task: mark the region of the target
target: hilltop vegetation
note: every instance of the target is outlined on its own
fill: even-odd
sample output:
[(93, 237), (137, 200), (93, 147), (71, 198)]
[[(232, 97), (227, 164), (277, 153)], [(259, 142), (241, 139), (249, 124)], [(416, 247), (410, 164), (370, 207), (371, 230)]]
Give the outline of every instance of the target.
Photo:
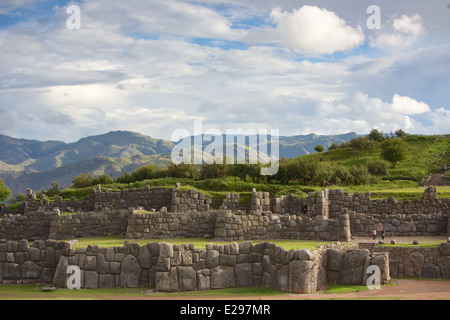
[[(329, 144), (328, 151), (305, 155), (292, 159), (284, 158), (280, 161), (278, 173), (274, 176), (260, 176), (261, 165), (239, 165), (217, 164), (197, 166), (192, 164), (163, 165), (170, 162), (169, 155), (152, 155), (155, 161), (162, 160), (159, 165), (145, 163), (147, 156), (137, 156), (130, 158), (123, 158), (119, 164), (116, 159), (110, 161), (110, 168), (128, 167), (131, 173), (118, 175), (114, 178), (102, 166), (104, 160), (100, 157), (84, 161), (99, 161), (98, 174), (84, 173), (74, 178), (68, 183), (72, 187), (64, 189), (56, 182), (51, 183), (51, 188), (40, 192), (51, 198), (60, 194), (65, 200), (73, 196), (79, 199), (85, 199), (95, 185), (101, 184), (103, 189), (119, 190), (143, 187), (147, 185), (154, 186), (173, 187), (176, 182), (180, 182), (184, 188), (194, 188), (214, 199), (214, 204), (219, 206), (226, 193), (231, 192), (239, 193), (243, 202), (251, 200), (251, 190), (255, 188), (260, 191), (270, 192), (272, 196), (291, 194), (305, 197), (308, 192), (320, 190), (324, 187), (333, 188), (342, 188), (348, 192), (362, 192), (371, 191), (374, 197), (383, 198), (393, 196), (399, 199), (416, 199), (421, 197), (424, 189), (419, 187), (419, 183), (430, 174), (450, 162), (450, 138), (443, 136), (418, 136), (401, 134), (401, 137), (394, 138), (381, 136), (355, 137), (347, 142)], [(394, 166), (382, 158), (383, 146), (392, 141), (401, 141), (406, 145), (405, 157)], [(450, 192), (448, 186), (437, 189), (441, 196), (448, 197)], [(19, 193), (11, 202), (20, 201), (24, 196)], [(77, 169), (82, 171), (83, 162), (71, 166), (82, 166)], [(68, 166), (57, 169), (65, 170)], [(67, 174), (67, 181), (71, 175)]]
[[(383, 144), (386, 138), (381, 141), (374, 141), (366, 137), (364, 142), (359, 137), (339, 145), (331, 146), (329, 151), (306, 155), (293, 159), (282, 158), (278, 175), (265, 177), (260, 175), (260, 165), (236, 165), (216, 164), (199, 166), (187, 164), (163, 166), (145, 165), (138, 168), (130, 174), (125, 174), (115, 179), (105, 174), (95, 177), (90, 174), (83, 174), (73, 179), (73, 187), (59, 191), (57, 186), (42, 192), (52, 198), (59, 193), (65, 200), (73, 196), (81, 200), (85, 199), (95, 185), (101, 184), (103, 189), (120, 190), (148, 186), (161, 186), (171, 188), (179, 181), (184, 189), (194, 188), (213, 199), (213, 207), (219, 208), (222, 200), (229, 191), (239, 193), (242, 202), (248, 203), (251, 198), (251, 191), (254, 187), (259, 191), (270, 192), (273, 198), (288, 194), (305, 197), (310, 191), (320, 191), (323, 187), (334, 188), (342, 188), (347, 192), (371, 192), (373, 198), (385, 198), (393, 196), (398, 199), (417, 199), (421, 197), (425, 187), (419, 187), (419, 183), (429, 174), (440, 168), (446, 163), (450, 163), (450, 139), (442, 136), (418, 136), (406, 135), (392, 140), (401, 139), (407, 146), (407, 155), (405, 159), (397, 163), (396, 167), (382, 159)], [(450, 197), (450, 187), (439, 187), (438, 191), (439, 197)], [(361, 150), (357, 145), (368, 141), (368, 145)]]

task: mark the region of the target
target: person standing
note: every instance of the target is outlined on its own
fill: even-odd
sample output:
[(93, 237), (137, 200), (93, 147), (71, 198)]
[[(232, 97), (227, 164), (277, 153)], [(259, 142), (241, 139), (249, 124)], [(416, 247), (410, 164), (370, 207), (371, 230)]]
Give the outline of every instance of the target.
[(377, 236), (377, 232), (376, 228), (374, 228), (372, 234), (373, 241), (374, 240), (376, 240)]

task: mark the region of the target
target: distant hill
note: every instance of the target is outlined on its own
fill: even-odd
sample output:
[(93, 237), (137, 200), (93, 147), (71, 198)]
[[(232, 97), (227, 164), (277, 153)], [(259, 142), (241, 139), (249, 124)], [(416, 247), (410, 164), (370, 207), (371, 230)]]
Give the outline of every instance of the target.
[[(58, 182), (60, 187), (69, 187), (72, 183), (73, 178), (83, 173), (91, 173), (94, 177), (105, 173), (114, 178), (121, 176), (125, 172), (130, 173), (141, 166), (152, 163), (158, 165), (164, 166), (171, 162), (170, 154), (176, 142), (154, 138), (133, 132), (123, 131), (116, 131), (101, 135), (88, 137), (73, 143), (66, 143), (59, 141), (42, 141), (18, 139), (0, 135), (0, 179), (3, 179), (5, 184), (14, 194), (26, 192), (27, 188), (38, 190), (50, 188), (52, 182)], [(355, 132), (342, 135), (330, 136), (311, 135), (288, 137), (280, 137), (280, 157), (293, 158), (311, 153), (315, 153), (314, 149), (318, 144), (322, 145), (327, 149), (333, 143), (340, 144), (358, 136)]]

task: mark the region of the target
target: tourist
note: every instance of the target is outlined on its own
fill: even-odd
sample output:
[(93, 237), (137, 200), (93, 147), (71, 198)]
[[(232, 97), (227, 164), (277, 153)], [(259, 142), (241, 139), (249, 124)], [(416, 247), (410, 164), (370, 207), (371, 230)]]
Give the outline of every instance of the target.
[(372, 234), (373, 240), (376, 240), (377, 236), (377, 232), (376, 228), (374, 228)]

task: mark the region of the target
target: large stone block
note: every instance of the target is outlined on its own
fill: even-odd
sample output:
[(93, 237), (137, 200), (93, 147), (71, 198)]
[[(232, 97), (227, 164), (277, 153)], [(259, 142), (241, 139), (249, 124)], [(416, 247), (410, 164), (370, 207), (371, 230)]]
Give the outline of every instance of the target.
[(240, 264), (235, 266), (234, 270), (235, 278), (235, 283), (236, 287), (244, 287), (253, 286), (252, 265), (249, 263), (243, 263), (245, 264)]
[(283, 291), (289, 291), (290, 287), (289, 276), (289, 266), (287, 265), (283, 265), (277, 272), (277, 288)]
[(122, 262), (121, 270), (120, 275), (120, 282), (122, 287), (134, 288), (139, 286), (142, 270), (136, 258), (132, 255), (127, 255)]
[(212, 269), (218, 266), (220, 261), (220, 255), (218, 250), (208, 250), (206, 254), (206, 259), (205, 264), (206, 262), (206, 268)]
[(68, 258), (69, 257), (63, 256), (60, 259), (58, 264), (54, 273), (53, 281), (53, 285), (58, 288), (66, 288), (67, 284), (67, 277), (68, 279), (67, 268), (69, 267)]
[(292, 292), (297, 293), (311, 293), (317, 291), (317, 266), (314, 261), (304, 260), (294, 260), (289, 263), (289, 288)]
[(197, 273), (192, 267), (188, 266), (180, 266), (182, 267), (178, 267), (177, 266), (179, 287), (180, 291), (196, 291), (197, 289)]
[(42, 271), (42, 267), (38, 266), (38, 265), (31, 261), (26, 261), (22, 264), (21, 269), (21, 274), (23, 279), (30, 279), (35, 280), (37, 281), (40, 277)]
[(211, 289), (210, 274), (210, 270), (208, 269), (197, 270), (197, 290), (202, 291), (207, 291)]
[(425, 261), (424, 257), (421, 253), (417, 252), (413, 252), (406, 258), (403, 264), (404, 265), (404, 269), (403, 276), (406, 277), (421, 278), (423, 274), (423, 269)]
[(163, 243), (165, 242), (161, 243), (159, 257), (162, 258), (172, 258), (174, 254), (173, 245), (169, 243)]
[(341, 271), (340, 276), (340, 284), (349, 285), (362, 285), (365, 277), (365, 273), (369, 263), (370, 259), (370, 252), (365, 249), (358, 249), (347, 252), (343, 259)]
[(19, 264), (13, 263), (4, 263), (3, 266), (3, 279), (6, 280), (20, 280), (21, 278), (21, 269)]
[(327, 249), (326, 253), (327, 255), (327, 270), (332, 271), (340, 271), (341, 269), (344, 256), (344, 253), (342, 249), (336, 249), (332, 248), (334, 249)]
[(441, 278), (446, 279), (450, 279), (450, 256), (445, 256), (437, 258), (437, 262), (438, 266), (439, 266)]
[(139, 265), (140, 263), (141, 268), (146, 269), (151, 267), (152, 265), (152, 256), (151, 256), (147, 246), (143, 246), (139, 248), (138, 259)]
[(99, 286), (99, 274), (95, 271), (85, 271), (84, 274), (84, 284), (83, 288), (86, 289), (97, 289)]
[(219, 267), (211, 269), (211, 289), (217, 289), (230, 288), (235, 287), (234, 268), (232, 267)]
[(174, 292), (179, 291), (179, 286), (178, 282), (177, 269), (178, 268), (174, 267), (167, 272), (156, 272), (155, 276), (156, 288), (158, 291), (169, 292)]
[(86, 256), (84, 262), (83, 269), (87, 271), (97, 271), (97, 256)]

